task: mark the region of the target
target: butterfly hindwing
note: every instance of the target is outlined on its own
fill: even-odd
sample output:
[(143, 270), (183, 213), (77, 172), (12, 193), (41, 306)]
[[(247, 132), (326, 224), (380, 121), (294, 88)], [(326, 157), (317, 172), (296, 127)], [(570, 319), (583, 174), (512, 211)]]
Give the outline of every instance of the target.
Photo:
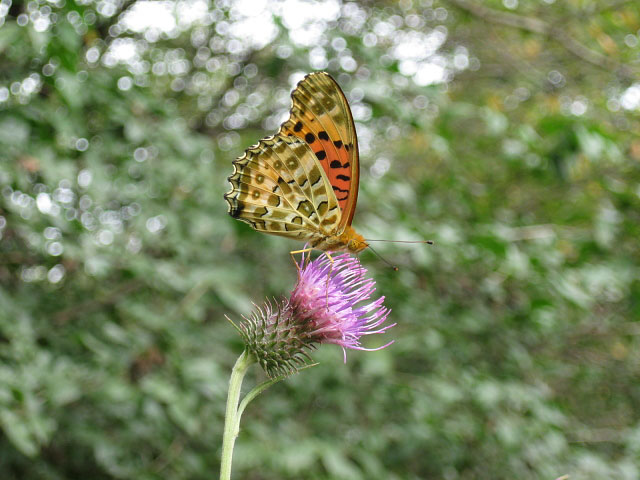
[(328, 179), (309, 146), (298, 138), (276, 135), (262, 140), (255, 146), (247, 150), (243, 156), (234, 161), (234, 174), (229, 177), (233, 190), (224, 196), (228, 200), (230, 215), (249, 224), (256, 230), (306, 241), (314, 241), (324, 236), (329, 231), (337, 226), (341, 218), (339, 206)]
[(298, 84), (292, 95), (292, 105), (290, 117), (282, 126), (279, 133), (283, 135), (292, 135), (303, 140), (309, 145), (325, 172), (338, 201), (342, 213), (339, 227), (343, 228), (351, 223), (357, 200), (359, 176), (359, 163), (356, 133), (350, 109), (344, 94), (336, 82), (326, 72), (317, 72), (308, 75)]

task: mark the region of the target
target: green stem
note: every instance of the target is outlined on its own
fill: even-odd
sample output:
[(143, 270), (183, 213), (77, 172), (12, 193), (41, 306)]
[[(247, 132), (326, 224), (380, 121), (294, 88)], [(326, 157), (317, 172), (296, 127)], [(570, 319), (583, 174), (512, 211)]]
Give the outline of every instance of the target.
[(245, 350), (240, 356), (234, 365), (230, 379), (229, 386), (225, 417), (225, 424), (223, 438), (221, 462), (220, 480), (231, 480), (231, 469), (234, 443), (239, 431), (238, 405), (239, 401), (242, 382), (248, 368), (255, 360), (252, 355)]
[[(239, 405), (240, 392), (243, 379), (249, 366), (256, 362), (253, 356), (245, 350), (240, 356), (233, 368), (229, 385), (229, 389), (226, 408), (222, 450), (220, 480), (231, 480), (231, 468), (234, 444), (239, 432), (240, 419), (247, 405), (261, 393), (272, 385), (286, 378), (289, 375), (283, 375), (266, 381), (255, 387), (245, 396)], [(298, 370), (302, 370), (318, 364), (314, 363), (303, 367)]]
[[(244, 410), (249, 403), (261, 393), (268, 388), (274, 384), (288, 377), (290, 375), (282, 375), (275, 378), (266, 381), (258, 385), (251, 390), (242, 400), (237, 411), (236, 419), (239, 426), (240, 419)], [(318, 363), (313, 363), (302, 367), (297, 370), (298, 372), (311, 367), (318, 365)]]
[(255, 387), (243, 398), (237, 411), (236, 419), (239, 429), (239, 425), (242, 414), (247, 405), (256, 397), (265, 390), (272, 385), (286, 378), (286, 376), (281, 376), (276, 378), (266, 381)]

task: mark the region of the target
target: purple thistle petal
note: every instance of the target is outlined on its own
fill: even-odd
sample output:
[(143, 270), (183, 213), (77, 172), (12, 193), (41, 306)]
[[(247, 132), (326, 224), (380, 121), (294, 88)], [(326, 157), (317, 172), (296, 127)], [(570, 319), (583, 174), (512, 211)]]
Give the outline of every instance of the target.
[(390, 310), (383, 306), (384, 296), (372, 301), (371, 297), (376, 289), (374, 280), (366, 277), (367, 271), (356, 259), (346, 253), (333, 258), (333, 264), (328, 256), (324, 255), (311, 262), (302, 259), (297, 283), (291, 295), (290, 301), (296, 320), (307, 324), (313, 342), (338, 344), (344, 349), (346, 362), (346, 348), (361, 350), (378, 350), (389, 346), (393, 341), (375, 349), (368, 349), (360, 345), (360, 338), (364, 335), (383, 333), (396, 324), (381, 326), (386, 320)]

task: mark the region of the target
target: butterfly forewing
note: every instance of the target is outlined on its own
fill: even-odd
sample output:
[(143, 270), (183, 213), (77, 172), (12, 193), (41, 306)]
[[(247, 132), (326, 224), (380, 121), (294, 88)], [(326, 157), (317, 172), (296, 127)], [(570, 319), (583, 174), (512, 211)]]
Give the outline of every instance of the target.
[(358, 148), (355, 128), (350, 109), (344, 94), (336, 82), (325, 72), (317, 72), (308, 75), (298, 84), (292, 95), (292, 105), (290, 117), (282, 126), (279, 133), (283, 135), (292, 135), (305, 141), (311, 148), (327, 176), (341, 209), (340, 228), (350, 225), (355, 209), (358, 194), (359, 168)]
[(305, 241), (314, 242), (324, 238), (328, 232), (337, 227), (341, 218), (340, 210), (329, 180), (317, 161), (309, 145), (295, 137), (278, 135), (261, 140), (256, 146), (247, 150), (243, 156), (234, 161), (234, 174), (228, 178), (234, 188), (224, 196), (228, 200), (230, 215), (247, 223), (257, 230), (273, 234), (295, 238)]

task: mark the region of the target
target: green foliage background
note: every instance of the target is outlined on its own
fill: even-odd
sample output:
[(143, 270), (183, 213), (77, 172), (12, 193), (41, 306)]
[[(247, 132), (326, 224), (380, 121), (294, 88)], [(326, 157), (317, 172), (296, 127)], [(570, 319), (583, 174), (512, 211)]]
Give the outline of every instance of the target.
[[(195, 10), (198, 14), (169, 31), (128, 29), (125, 19), (140, 6), (127, 0), (0, 1), (0, 476), (4, 479), (200, 479), (217, 477), (228, 374), (243, 346), (223, 315), (238, 319), (266, 297), (287, 294), (296, 277), (288, 252), (298, 244), (259, 234), (227, 216), (223, 199), (232, 160), (263, 136), (272, 133), (288, 107), (290, 89), (303, 73), (322, 68), (333, 74), (351, 98), (361, 142), (362, 184), (354, 226), (368, 238), (435, 240), (435, 246), (381, 244), (377, 249), (401, 270), (395, 274), (367, 251), (360, 255), (392, 310), (394, 346), (376, 353), (350, 352), (345, 366), (339, 349), (324, 346), (315, 357), (321, 364), (266, 391), (246, 412), (235, 452), (235, 479), (553, 479), (567, 474), (573, 479), (640, 478), (640, 83), (640, 8), (635, 1), (403, 0), (399, 2), (255, 2), (261, 21), (273, 23), (272, 36), (250, 37), (246, 2), (171, 2), (173, 15)], [(285, 13), (295, 7), (311, 13), (300, 27)], [(265, 377), (253, 369), (247, 387)], [(312, 42), (300, 40), (302, 31), (318, 34)], [(436, 71), (444, 74), (431, 83), (423, 76)], [(135, 53), (117, 57), (118, 47)]]

